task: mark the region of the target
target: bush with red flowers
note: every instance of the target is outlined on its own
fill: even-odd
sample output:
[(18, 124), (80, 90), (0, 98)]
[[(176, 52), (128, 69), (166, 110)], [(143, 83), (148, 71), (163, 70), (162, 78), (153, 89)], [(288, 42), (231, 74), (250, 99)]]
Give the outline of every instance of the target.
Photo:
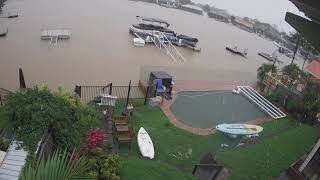
[(87, 133), (86, 138), (86, 151), (90, 152), (94, 149), (98, 147), (102, 147), (102, 146), (106, 141), (106, 136), (101, 129), (97, 128), (96, 129), (92, 129)]

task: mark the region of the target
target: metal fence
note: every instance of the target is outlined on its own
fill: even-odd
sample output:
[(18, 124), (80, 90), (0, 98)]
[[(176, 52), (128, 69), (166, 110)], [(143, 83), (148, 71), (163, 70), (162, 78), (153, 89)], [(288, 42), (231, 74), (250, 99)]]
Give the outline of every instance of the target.
[(77, 86), (75, 87), (75, 91), (80, 97), (83, 102), (87, 104), (94, 103), (98, 102), (102, 94), (106, 94), (110, 95), (115, 96), (117, 97), (116, 106), (122, 106), (126, 107), (129, 103), (135, 106), (140, 105), (145, 105), (147, 102), (149, 98), (151, 93), (149, 92), (151, 88), (149, 86), (145, 86), (140, 83), (137, 85), (131, 85), (131, 80), (127, 86), (115, 86), (111, 83), (107, 85), (103, 86)]
[(7, 100), (9, 95), (14, 93), (6, 89), (2, 88), (0, 88), (0, 106), (5, 104)]

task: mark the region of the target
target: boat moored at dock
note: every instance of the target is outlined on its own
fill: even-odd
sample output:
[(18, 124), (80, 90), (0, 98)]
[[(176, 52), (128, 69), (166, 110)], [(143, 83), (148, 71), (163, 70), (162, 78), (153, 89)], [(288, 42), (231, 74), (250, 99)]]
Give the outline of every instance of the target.
[(237, 48), (239, 47), (235, 46), (231, 47), (232, 46), (227, 46), (226, 49), (227, 50), (235, 54), (240, 55), (244, 57), (246, 57), (247, 53), (247, 49), (241, 50)]
[(167, 28), (171, 25), (166, 21), (161, 19), (155, 18), (149, 18), (138, 16), (136, 16), (139, 21), (141, 21), (141, 23), (137, 24), (133, 24), (129, 29), (130, 32), (138, 38), (144, 39), (145, 43), (154, 43), (156, 38), (162, 41), (162, 43), (171, 43), (174, 45), (182, 47), (186, 47), (192, 49), (196, 51), (200, 51), (201, 49), (197, 44), (199, 40), (196, 38), (185, 35), (179, 34), (181, 35), (178, 35), (173, 31)]
[(6, 36), (8, 32), (8, 28), (3, 28), (1, 29), (0, 30), (0, 37), (5, 37)]
[(281, 62), (275, 54), (271, 54), (259, 52), (258, 55), (268, 60), (269, 61), (273, 62), (282, 63), (282, 60)]
[(149, 18), (140, 16), (136, 16), (138, 22), (136, 23), (138, 24), (133, 24), (129, 29), (131, 33), (137, 32), (146, 33), (150, 33), (153, 31), (157, 31), (169, 34), (175, 34), (173, 33), (175, 32), (168, 28), (170, 25), (167, 21), (157, 18)]

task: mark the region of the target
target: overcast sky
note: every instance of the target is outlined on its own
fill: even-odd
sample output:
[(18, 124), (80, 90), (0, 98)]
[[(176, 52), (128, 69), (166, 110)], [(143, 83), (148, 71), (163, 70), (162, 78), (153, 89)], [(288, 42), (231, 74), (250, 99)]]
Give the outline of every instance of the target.
[(245, 17), (246, 16), (252, 18), (257, 18), (258, 20), (272, 24), (276, 24), (279, 28), (279, 30), (289, 32), (295, 30), (284, 20), (286, 12), (291, 12), (304, 17), (304, 13), (300, 12), (289, 0), (191, 0), (195, 3), (208, 4), (217, 8), (226, 9), (228, 12), (237, 16)]

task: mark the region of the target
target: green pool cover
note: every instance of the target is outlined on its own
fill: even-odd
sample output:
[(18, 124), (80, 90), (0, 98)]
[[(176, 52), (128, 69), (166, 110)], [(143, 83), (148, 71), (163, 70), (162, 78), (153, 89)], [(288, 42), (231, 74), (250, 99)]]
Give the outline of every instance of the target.
[(259, 118), (267, 117), (265, 116), (267, 115), (254, 104), (241, 94), (234, 94), (230, 91), (216, 91), (196, 92), (187, 91), (183, 92), (179, 92), (175, 101), (170, 108), (171, 110), (178, 120), (183, 122), (193, 127), (198, 128), (210, 128), (214, 127), (219, 124), (224, 123), (242, 123)]

